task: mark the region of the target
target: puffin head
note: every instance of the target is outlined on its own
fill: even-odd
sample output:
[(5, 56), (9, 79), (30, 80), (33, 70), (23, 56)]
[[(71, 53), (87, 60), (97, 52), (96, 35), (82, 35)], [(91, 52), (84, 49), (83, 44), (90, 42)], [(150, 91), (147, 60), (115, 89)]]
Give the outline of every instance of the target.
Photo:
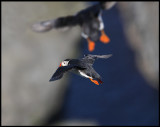
[(68, 66), (70, 59), (65, 59), (67, 60), (62, 61), (60, 65), (59, 66), (59, 67), (64, 66)]

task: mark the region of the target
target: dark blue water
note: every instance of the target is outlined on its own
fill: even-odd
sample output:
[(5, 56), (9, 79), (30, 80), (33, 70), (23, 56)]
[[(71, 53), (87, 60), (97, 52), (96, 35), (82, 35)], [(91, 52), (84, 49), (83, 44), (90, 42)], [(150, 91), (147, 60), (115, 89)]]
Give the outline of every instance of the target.
[[(137, 68), (135, 62), (135, 55), (129, 46), (123, 30), (123, 23), (120, 16), (118, 9), (115, 7), (108, 11), (104, 11), (103, 15), (103, 19), (105, 23), (105, 31), (112, 41), (108, 44), (104, 44), (97, 41), (95, 51), (90, 54), (113, 54), (113, 56), (106, 60), (100, 59), (95, 62), (94, 67), (97, 72), (102, 76), (104, 83), (98, 86), (94, 84), (89, 80), (81, 77), (77, 75), (72, 74), (71, 82), (68, 89), (62, 111), (61, 119), (70, 120), (80, 119), (81, 120), (95, 120), (100, 125), (158, 125), (159, 123), (158, 117), (159, 117), (158, 91), (149, 86)], [(86, 41), (87, 40), (83, 40), (82, 47), (82, 52), (81, 57), (84, 54), (88, 54), (88, 47)]]

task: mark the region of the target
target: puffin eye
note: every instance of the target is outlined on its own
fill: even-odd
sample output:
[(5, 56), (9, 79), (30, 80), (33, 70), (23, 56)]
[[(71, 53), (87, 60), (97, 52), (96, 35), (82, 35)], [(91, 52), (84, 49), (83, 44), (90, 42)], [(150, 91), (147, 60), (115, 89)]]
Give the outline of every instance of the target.
[(67, 66), (68, 64), (68, 62), (67, 61), (63, 61), (62, 64), (62, 66)]

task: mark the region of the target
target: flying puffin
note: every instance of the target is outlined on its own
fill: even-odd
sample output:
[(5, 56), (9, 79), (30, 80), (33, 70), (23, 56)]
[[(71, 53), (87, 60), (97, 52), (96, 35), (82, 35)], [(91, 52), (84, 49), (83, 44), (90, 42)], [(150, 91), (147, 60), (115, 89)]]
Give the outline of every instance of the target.
[(62, 78), (64, 73), (68, 71), (76, 72), (77, 73), (83, 77), (88, 78), (94, 83), (97, 85), (99, 85), (99, 83), (103, 83), (101, 79), (101, 76), (96, 72), (92, 66), (93, 65), (95, 60), (99, 58), (101, 58), (106, 59), (112, 56), (112, 54), (106, 55), (95, 55), (87, 54), (89, 55), (85, 55), (84, 58), (78, 59), (67, 59), (61, 62), (61, 65), (60, 63), (59, 67), (53, 75), (49, 81), (54, 81)]
[[(68, 27), (70, 28), (79, 24), (82, 29), (81, 36), (86, 39), (87, 39), (88, 43), (88, 49), (90, 52), (94, 50), (95, 46), (95, 40), (96, 42), (99, 38), (100, 40), (100, 41), (104, 43), (108, 43), (110, 41), (109, 37), (105, 34), (104, 28), (104, 24), (102, 18), (102, 14), (103, 10), (107, 10), (114, 6), (114, 4), (117, 2), (99, 2), (99, 3), (92, 6), (88, 8), (81, 11), (74, 15), (63, 17), (59, 17), (59, 18), (46, 21), (39, 22), (32, 25), (32, 29), (37, 32), (45, 32), (55, 28), (56, 29), (60, 28), (64, 28)], [(101, 36), (99, 37), (99, 32), (101, 32)]]

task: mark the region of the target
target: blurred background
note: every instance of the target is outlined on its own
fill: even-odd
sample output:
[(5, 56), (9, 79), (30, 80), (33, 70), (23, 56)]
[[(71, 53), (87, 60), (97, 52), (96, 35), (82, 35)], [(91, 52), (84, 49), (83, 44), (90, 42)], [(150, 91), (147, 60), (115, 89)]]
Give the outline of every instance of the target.
[(94, 65), (95, 70), (102, 76), (104, 83), (98, 86), (86, 79), (71, 73), (65, 74), (63, 78), (54, 82), (49, 82), (49, 80), (61, 62), (67, 58), (81, 58), (85, 54), (89, 54), (87, 46), (86, 40), (81, 38), (80, 34), (81, 30), (79, 26), (73, 28), (66, 32), (55, 30), (45, 33), (36, 33), (31, 30), (31, 25), (38, 21), (42, 21), (68, 15), (73, 15), (79, 11), (97, 3), (97, 2), (2, 2), (2, 90), (2, 125), (153, 125), (151, 126), (159, 125), (159, 2), (118, 2), (112, 9), (103, 12), (103, 18), (105, 25), (105, 31), (112, 41), (106, 45), (98, 41), (94, 50), (91, 54), (113, 54), (112, 57), (106, 60), (97, 60)]

